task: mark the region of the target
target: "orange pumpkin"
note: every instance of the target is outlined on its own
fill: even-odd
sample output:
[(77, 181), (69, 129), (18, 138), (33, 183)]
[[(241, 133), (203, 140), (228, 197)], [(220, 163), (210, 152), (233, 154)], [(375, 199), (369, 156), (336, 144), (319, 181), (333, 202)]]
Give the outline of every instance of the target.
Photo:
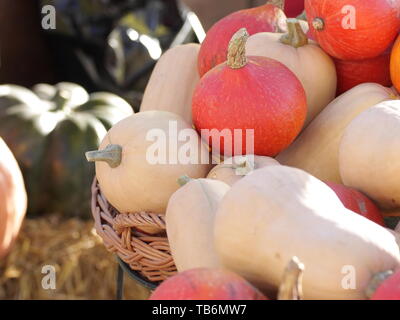
[(397, 90), (398, 91), (400, 91), (400, 36), (399, 36), (396, 41), (393, 47), (391, 55), (390, 67), (391, 79), (393, 84)]
[(0, 137), (0, 220), (0, 258), (4, 257), (9, 251), (19, 231), (26, 212), (27, 204), (27, 197), (23, 178), (19, 167), (12, 153), (2, 139)]

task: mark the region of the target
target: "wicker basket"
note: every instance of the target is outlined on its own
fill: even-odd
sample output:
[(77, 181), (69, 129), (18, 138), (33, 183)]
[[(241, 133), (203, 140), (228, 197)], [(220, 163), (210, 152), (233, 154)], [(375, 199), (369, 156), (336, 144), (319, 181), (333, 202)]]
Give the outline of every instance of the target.
[[(154, 283), (160, 282), (168, 278), (177, 272), (170, 250), (166, 232), (166, 228), (164, 215), (144, 212), (125, 214), (120, 213), (110, 205), (102, 193), (95, 177), (92, 187), (92, 197), (91, 208), (95, 223), (95, 228), (98, 234), (103, 240), (104, 244), (108, 251), (114, 253), (134, 271), (139, 273), (144, 279)], [(156, 234), (150, 235), (139, 230), (159, 230)]]

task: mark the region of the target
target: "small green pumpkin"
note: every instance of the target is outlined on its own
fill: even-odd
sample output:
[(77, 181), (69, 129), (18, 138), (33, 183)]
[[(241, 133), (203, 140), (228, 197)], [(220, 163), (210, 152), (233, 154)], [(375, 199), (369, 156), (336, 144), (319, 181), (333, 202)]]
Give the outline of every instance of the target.
[(89, 94), (79, 85), (64, 82), (53, 86), (45, 84), (36, 85), (32, 91), (23, 87), (12, 85), (0, 85), (0, 134), (9, 146), (19, 163), (26, 181), (29, 199), (29, 214), (40, 214), (54, 212), (59, 212), (69, 216), (89, 217), (90, 213), (90, 184), (94, 174), (94, 168), (85, 161), (84, 155), (87, 150), (97, 148), (107, 131), (112, 125), (133, 113), (131, 106), (123, 99), (113, 94), (102, 92)]

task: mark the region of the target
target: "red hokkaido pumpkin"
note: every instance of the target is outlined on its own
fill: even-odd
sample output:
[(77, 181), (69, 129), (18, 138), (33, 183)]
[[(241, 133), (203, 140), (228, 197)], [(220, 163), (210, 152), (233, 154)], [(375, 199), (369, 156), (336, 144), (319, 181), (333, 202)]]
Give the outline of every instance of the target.
[(384, 220), (378, 207), (366, 196), (360, 192), (355, 189), (347, 187), (341, 184), (330, 182), (325, 182), (336, 194), (346, 208), (361, 215), (370, 220), (382, 226), (385, 226)]
[(164, 281), (152, 294), (149, 300), (268, 300), (264, 295), (239, 275), (227, 270), (210, 268), (197, 268), (182, 272)]
[(227, 16), (219, 21), (208, 31), (200, 50), (198, 58), (198, 70), (201, 77), (215, 66), (226, 61), (228, 44), (231, 38), (235, 32), (241, 28), (246, 28), (250, 35), (260, 32), (281, 32), (286, 31), (286, 17), (283, 11), (275, 5), (268, 3), (262, 6), (250, 9), (241, 10)]
[(390, 276), (380, 284), (373, 295), (372, 294), (371, 300), (400, 300), (400, 270), (397, 271), (397, 272)]
[(364, 83), (377, 83), (387, 87), (391, 87), (392, 83), (390, 76), (390, 55), (391, 51), (387, 50), (384, 54), (374, 58), (362, 60), (344, 60), (334, 59), (336, 68), (338, 81), (337, 96), (338, 96), (358, 85)]
[[(264, 57), (246, 57), (245, 50), (246, 42), (249, 36), (246, 29), (241, 29), (233, 37), (229, 45), (228, 61), (214, 68), (203, 77), (196, 88), (193, 98), (192, 109), (193, 123), (212, 148), (213, 153), (219, 153), (225, 156), (240, 155), (252, 153), (263, 156), (274, 156), (291, 144), (301, 130), (305, 120), (307, 108), (305, 91), (301, 83), (292, 71), (278, 61)], [(253, 146), (246, 143), (246, 138), (253, 139), (247, 134), (249, 130), (254, 130), (254, 151)], [(203, 129), (208, 129), (209, 136), (205, 137)]]
[(400, 0), (305, 0), (305, 6), (306, 14), (313, 36), (316, 40), (326, 52), (337, 59), (348, 60), (362, 60), (372, 58), (382, 54), (395, 39), (400, 29), (400, 21), (399, 17), (400, 9)]
[(288, 18), (294, 18), (298, 16), (303, 12), (304, 8), (304, 0), (287, 0), (285, 1), (283, 0), (284, 6), (284, 11)]

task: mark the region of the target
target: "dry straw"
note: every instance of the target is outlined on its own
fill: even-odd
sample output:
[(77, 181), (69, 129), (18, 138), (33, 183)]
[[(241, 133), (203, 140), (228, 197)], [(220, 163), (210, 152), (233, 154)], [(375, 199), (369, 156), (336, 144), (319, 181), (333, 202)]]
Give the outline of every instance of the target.
[[(93, 221), (83, 221), (76, 218), (63, 220), (60, 215), (54, 215), (33, 219), (26, 219), (18, 239), (10, 254), (0, 262), (0, 300), (5, 299), (115, 299), (116, 293), (116, 275), (117, 265), (115, 255), (108, 253), (104, 248), (102, 241), (96, 234), (93, 228)], [(149, 292), (131, 279), (125, 277), (124, 299), (147, 299)], [(56, 270), (56, 290), (43, 290), (42, 285), (42, 267), (46, 265), (53, 265)]]

